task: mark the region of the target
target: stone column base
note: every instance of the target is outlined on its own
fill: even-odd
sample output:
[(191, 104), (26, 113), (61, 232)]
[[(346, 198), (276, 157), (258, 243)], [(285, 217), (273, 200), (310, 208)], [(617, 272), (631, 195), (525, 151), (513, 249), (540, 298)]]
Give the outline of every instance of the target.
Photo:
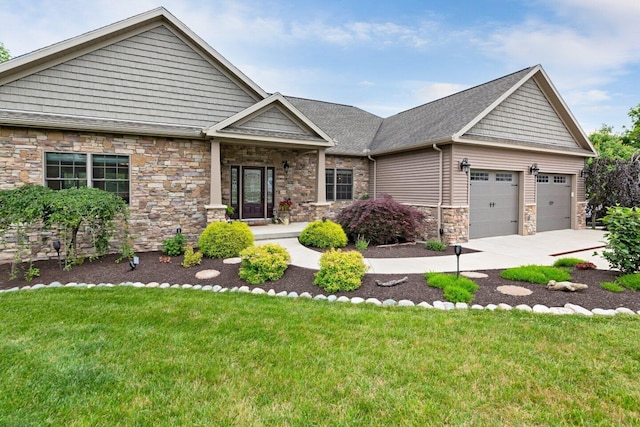
[(207, 224), (209, 223), (216, 222), (225, 221), (226, 205), (205, 205), (207, 220)]
[(332, 216), (331, 208), (333, 203), (327, 202), (321, 203), (310, 203), (309, 206), (310, 211), (309, 214), (312, 220), (319, 220), (324, 217), (328, 218)]

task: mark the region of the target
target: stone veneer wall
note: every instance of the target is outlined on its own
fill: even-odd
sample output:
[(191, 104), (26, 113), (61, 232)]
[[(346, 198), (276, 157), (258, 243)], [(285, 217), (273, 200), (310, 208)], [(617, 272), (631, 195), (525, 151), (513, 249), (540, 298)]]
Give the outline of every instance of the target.
[(345, 169), (353, 169), (353, 200), (348, 200), (328, 201), (333, 204), (326, 212), (326, 216), (333, 219), (341, 209), (350, 205), (355, 201), (368, 194), (369, 180), (369, 160), (365, 157), (341, 156), (327, 155), (325, 160), (326, 168)]
[(577, 204), (576, 223), (576, 229), (585, 229), (587, 226), (587, 220), (586, 216), (587, 212), (587, 202), (578, 202)]
[(44, 152), (63, 152), (130, 155), (130, 226), (134, 239), (134, 250), (159, 250), (162, 240), (174, 235), (177, 227), (181, 227), (191, 242), (195, 241), (206, 225), (206, 214), (204, 206), (209, 203), (210, 144), (206, 141), (109, 134), (74, 131), (61, 131), (8, 127), (0, 127), (0, 189), (10, 189), (23, 184), (44, 184)]
[(533, 204), (529, 205), (525, 205), (524, 218), (524, 224), (523, 233), (526, 237), (526, 235), (532, 235), (536, 234), (537, 224), (537, 205)]
[(442, 227), (444, 231), (443, 237), (443, 241), (448, 244), (457, 243), (463, 243), (468, 241), (469, 237), (468, 233), (469, 229), (469, 207), (446, 207), (442, 206)]

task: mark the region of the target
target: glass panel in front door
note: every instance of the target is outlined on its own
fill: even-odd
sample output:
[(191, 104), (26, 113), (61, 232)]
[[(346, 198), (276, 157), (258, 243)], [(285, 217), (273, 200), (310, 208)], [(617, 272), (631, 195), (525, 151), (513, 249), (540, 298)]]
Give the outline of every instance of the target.
[(243, 204), (262, 204), (262, 171), (258, 169), (245, 169), (243, 179)]

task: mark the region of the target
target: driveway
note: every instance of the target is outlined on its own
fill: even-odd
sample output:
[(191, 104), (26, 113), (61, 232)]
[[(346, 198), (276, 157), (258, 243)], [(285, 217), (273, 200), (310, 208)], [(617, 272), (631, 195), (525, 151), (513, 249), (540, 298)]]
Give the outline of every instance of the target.
[[(600, 256), (604, 245), (604, 232), (600, 230), (584, 229), (586, 230), (564, 230), (543, 232), (530, 236), (513, 235), (475, 239), (461, 245), (463, 249), (460, 259), (460, 270), (465, 271), (508, 268), (529, 264), (551, 265), (557, 259), (563, 257), (576, 257), (592, 262), (600, 269), (610, 269), (609, 263)], [(440, 256), (421, 258), (366, 259), (370, 273), (387, 274), (407, 274), (431, 272), (449, 272), (456, 271), (456, 256)], [(299, 244), (297, 238), (279, 238), (271, 241), (285, 247), (291, 255), (293, 265), (317, 270), (319, 266), (320, 253), (309, 249)], [(465, 253), (465, 248), (480, 251), (473, 253)], [(594, 251), (598, 251), (598, 255), (594, 255)]]

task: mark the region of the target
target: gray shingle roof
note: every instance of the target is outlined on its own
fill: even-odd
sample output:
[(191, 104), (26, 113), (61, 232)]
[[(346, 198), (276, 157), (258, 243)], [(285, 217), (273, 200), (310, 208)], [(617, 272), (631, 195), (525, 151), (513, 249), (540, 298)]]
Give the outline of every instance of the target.
[(337, 146), (326, 151), (331, 154), (363, 155), (367, 147), (374, 154), (406, 149), (438, 141), (449, 139), (469, 123), (531, 71), (530, 67), (463, 91), (414, 108), (384, 119), (356, 107), (320, 101), (291, 97), (286, 97), (291, 103), (330, 136), (337, 140)]
[(483, 84), (394, 115), (385, 119), (370, 146), (372, 154), (405, 149), (450, 138), (467, 125), (483, 111), (525, 76), (534, 67), (530, 67)]
[(287, 96), (285, 98), (326, 133), (336, 140), (336, 146), (326, 150), (328, 154), (363, 155), (364, 150), (369, 147), (383, 120), (382, 118), (358, 108), (351, 106)]

